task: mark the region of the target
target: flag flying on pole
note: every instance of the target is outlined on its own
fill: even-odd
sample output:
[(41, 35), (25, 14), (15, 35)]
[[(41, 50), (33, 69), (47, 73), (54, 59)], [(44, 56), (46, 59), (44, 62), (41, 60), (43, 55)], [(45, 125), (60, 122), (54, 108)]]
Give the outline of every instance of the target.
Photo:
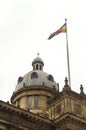
[(66, 27), (66, 23), (62, 26), (56, 31), (49, 36), (48, 40), (52, 39), (52, 38), (60, 33), (65, 33), (67, 31)]

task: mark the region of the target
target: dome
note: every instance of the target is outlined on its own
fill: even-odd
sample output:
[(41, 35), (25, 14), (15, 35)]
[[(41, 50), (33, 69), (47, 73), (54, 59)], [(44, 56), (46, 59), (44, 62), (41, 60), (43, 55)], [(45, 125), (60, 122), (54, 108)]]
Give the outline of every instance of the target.
[(46, 87), (50, 87), (51, 89), (56, 88), (57, 88), (57, 85), (52, 75), (49, 74), (41, 70), (35, 70), (31, 71), (25, 75), (23, 76), (25, 77), (19, 77), (18, 81), (18, 85), (17, 83), (15, 91), (17, 91), (23, 88), (25, 87), (23, 86), (27, 87), (35, 85), (41, 86), (44, 85)]
[(28, 87), (26, 88), (33, 86), (42, 86), (53, 89), (54, 88), (58, 89), (57, 88), (57, 85), (52, 75), (47, 73), (43, 71), (44, 62), (43, 61), (39, 56), (39, 52), (38, 55), (32, 62), (33, 70), (29, 72), (25, 75), (22, 77), (20, 76), (18, 79), (18, 84), (16, 85), (15, 92), (25, 87)]

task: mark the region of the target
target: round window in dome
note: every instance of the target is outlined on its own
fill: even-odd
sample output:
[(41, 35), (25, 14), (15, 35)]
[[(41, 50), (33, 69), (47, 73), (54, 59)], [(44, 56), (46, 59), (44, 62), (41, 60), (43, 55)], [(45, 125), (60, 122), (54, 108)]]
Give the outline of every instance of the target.
[(32, 72), (34, 73), (31, 73), (31, 79), (34, 78), (38, 78), (38, 74), (36, 72)]
[(47, 76), (48, 80), (53, 82), (53, 80), (54, 80), (52, 75), (49, 75)]

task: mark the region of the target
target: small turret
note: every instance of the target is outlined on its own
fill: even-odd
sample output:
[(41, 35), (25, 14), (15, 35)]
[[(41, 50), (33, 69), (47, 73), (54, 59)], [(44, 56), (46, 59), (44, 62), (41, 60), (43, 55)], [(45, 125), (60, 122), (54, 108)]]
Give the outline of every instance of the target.
[(37, 54), (38, 56), (33, 60), (32, 64), (33, 68), (33, 70), (43, 70), (44, 63), (42, 59), (39, 57), (39, 53)]

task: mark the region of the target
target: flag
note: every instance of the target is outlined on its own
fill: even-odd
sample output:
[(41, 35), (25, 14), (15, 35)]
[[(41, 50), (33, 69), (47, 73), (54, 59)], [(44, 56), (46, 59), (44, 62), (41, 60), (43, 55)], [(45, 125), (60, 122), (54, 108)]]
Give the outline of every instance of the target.
[(49, 40), (60, 33), (65, 33), (67, 31), (66, 27), (66, 23), (62, 26), (56, 31), (49, 36), (48, 40)]

